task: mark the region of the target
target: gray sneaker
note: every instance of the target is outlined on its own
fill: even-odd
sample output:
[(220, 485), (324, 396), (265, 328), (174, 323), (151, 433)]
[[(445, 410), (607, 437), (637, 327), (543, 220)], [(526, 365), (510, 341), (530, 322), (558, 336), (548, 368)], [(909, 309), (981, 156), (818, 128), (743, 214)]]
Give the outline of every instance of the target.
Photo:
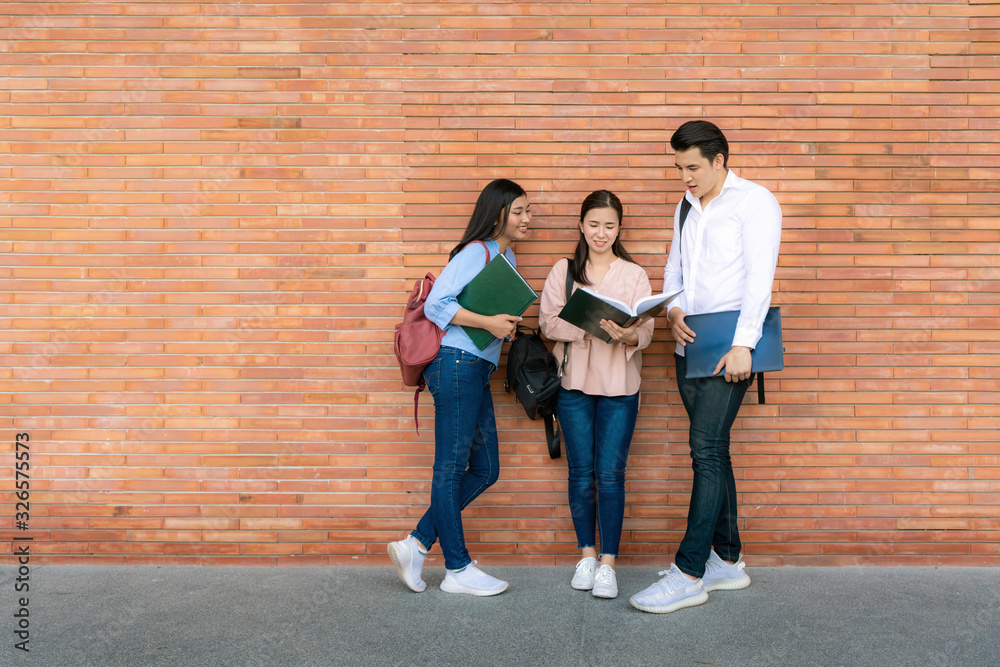
[(676, 564), (671, 564), (670, 569), (658, 572), (663, 578), (646, 589), (632, 596), (629, 603), (637, 609), (653, 613), (667, 613), (683, 608), (702, 604), (708, 600), (708, 595), (704, 588), (702, 580), (691, 580), (681, 571), (677, 568)]
[(721, 559), (713, 549), (706, 564), (706, 569), (702, 581), (706, 592), (717, 590), (734, 590), (746, 588), (750, 585), (751, 579), (745, 572), (745, 564), (741, 557), (736, 563), (731, 564)]

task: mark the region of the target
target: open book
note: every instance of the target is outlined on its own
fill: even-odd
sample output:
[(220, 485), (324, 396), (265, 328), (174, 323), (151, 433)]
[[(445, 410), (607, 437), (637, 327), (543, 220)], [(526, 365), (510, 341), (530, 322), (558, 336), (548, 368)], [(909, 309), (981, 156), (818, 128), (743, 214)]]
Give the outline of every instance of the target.
[(624, 328), (630, 327), (638, 321), (645, 321), (654, 317), (664, 310), (671, 301), (683, 291), (657, 294), (642, 298), (632, 307), (620, 300), (599, 294), (584, 287), (579, 287), (572, 295), (558, 315), (562, 319), (586, 331), (592, 335), (606, 342), (611, 342), (611, 336), (599, 326), (602, 319), (612, 321)]

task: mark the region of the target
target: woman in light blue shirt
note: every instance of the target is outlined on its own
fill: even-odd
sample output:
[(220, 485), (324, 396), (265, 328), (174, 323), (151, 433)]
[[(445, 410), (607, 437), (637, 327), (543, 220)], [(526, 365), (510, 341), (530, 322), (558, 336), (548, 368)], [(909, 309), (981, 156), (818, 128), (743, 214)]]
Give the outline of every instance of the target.
[[(443, 591), (483, 596), (496, 595), (506, 590), (508, 584), (477, 569), (466, 548), (460, 512), (499, 478), (498, 443), (489, 376), (497, 368), (503, 339), (513, 334), (520, 317), (509, 315), (482, 316), (462, 308), (455, 298), (498, 252), (516, 266), (511, 244), (526, 237), (531, 216), (530, 205), (523, 189), (514, 182), (500, 178), (489, 183), (481, 193), (461, 241), (452, 249), (448, 263), (437, 279), (424, 305), (425, 315), (445, 332), (439, 353), (423, 373), (435, 404), (435, 452), (430, 507), (407, 539), (388, 544), (388, 552), (402, 581), (413, 591), (420, 592), (427, 588), (420, 575), (425, 555), (436, 540), (440, 540), (447, 573), (440, 586)], [(463, 326), (485, 328), (497, 338), (480, 351), (464, 331)]]

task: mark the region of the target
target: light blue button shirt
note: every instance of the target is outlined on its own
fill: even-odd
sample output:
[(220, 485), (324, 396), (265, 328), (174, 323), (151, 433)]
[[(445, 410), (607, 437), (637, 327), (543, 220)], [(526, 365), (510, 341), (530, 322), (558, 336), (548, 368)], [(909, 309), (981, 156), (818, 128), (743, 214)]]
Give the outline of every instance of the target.
[[(440, 344), (466, 351), (497, 365), (501, 352), (502, 340), (496, 338), (482, 350), (473, 343), (461, 326), (449, 323), (460, 308), (456, 298), (462, 290), (486, 265), (488, 259), (492, 259), (499, 251), (499, 245), (496, 240), (488, 239), (483, 241), (489, 250), (488, 258), (482, 245), (476, 242), (469, 243), (450, 261), (437, 278), (424, 306), (425, 316), (446, 332)], [(506, 258), (516, 267), (514, 252), (508, 247), (504, 253)]]

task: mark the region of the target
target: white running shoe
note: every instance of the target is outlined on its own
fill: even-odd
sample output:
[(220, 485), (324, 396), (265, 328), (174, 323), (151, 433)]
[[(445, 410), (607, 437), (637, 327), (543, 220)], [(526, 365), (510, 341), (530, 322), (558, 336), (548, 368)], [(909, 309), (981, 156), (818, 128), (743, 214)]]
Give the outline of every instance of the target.
[(746, 588), (750, 585), (752, 579), (744, 572), (745, 564), (741, 557), (735, 564), (730, 564), (719, 557), (712, 548), (706, 567), (705, 573), (702, 579), (705, 591), (708, 592), (716, 590), (734, 590)]
[(585, 557), (577, 563), (575, 573), (571, 582), (572, 589), (581, 590), (589, 590), (593, 589), (595, 582), (595, 573), (598, 567), (598, 562), (596, 558), (592, 557)]
[(592, 591), (592, 595), (598, 598), (613, 599), (617, 597), (618, 593), (618, 589), (615, 570), (609, 565), (600, 565), (597, 570), (594, 579), (594, 583)]
[(683, 608), (702, 604), (708, 600), (708, 595), (705, 591), (702, 580), (690, 580), (675, 564), (671, 564), (670, 569), (658, 572), (663, 578), (646, 589), (632, 596), (629, 603), (637, 609), (653, 613), (667, 613)]
[(417, 542), (412, 535), (403, 540), (390, 543), (386, 548), (399, 577), (405, 585), (415, 592), (421, 592), (426, 589), (426, 584), (422, 581), (421, 572), (424, 558), (426, 554), (420, 552), (416, 546)]
[(464, 593), (476, 596), (490, 596), (499, 594), (507, 589), (508, 583), (488, 575), (477, 568), (474, 561), (460, 571), (446, 570), (446, 575), (440, 586), (442, 591), (454, 593)]

